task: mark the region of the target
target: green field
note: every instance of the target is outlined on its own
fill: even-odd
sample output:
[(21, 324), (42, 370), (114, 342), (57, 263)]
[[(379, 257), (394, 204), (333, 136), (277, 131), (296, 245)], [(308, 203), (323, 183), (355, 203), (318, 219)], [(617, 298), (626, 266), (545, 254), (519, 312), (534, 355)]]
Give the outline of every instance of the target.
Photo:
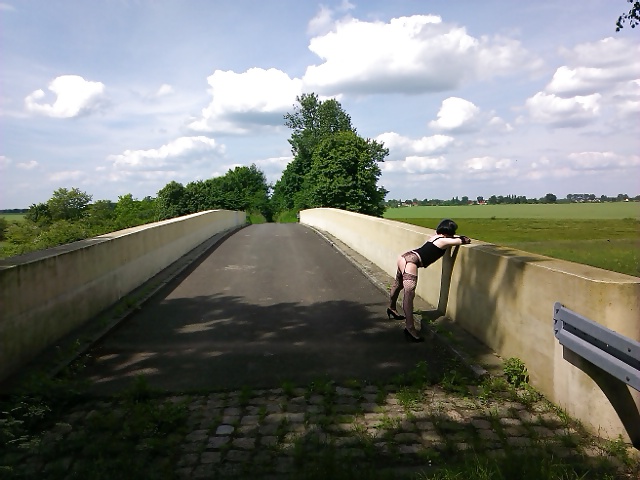
[(459, 225), (459, 233), (475, 239), (560, 259), (589, 265), (634, 276), (640, 276), (640, 203), (622, 203), (547, 205), (509, 205), (442, 207), (407, 207), (387, 210), (383, 217), (434, 229), (442, 218), (453, 218)]
[(408, 218), (451, 218), (455, 219), (468, 218), (529, 218), (552, 219), (586, 219), (590, 220), (599, 219), (620, 219), (629, 218), (640, 219), (640, 202), (613, 202), (609, 203), (595, 203), (545, 204), (522, 204), (486, 205), (452, 206), (423, 206), (394, 208), (386, 210), (384, 217), (389, 219)]
[(25, 215), (23, 214), (17, 214), (12, 213), (8, 214), (0, 214), (0, 218), (3, 218), (9, 222), (16, 221), (23, 221)]

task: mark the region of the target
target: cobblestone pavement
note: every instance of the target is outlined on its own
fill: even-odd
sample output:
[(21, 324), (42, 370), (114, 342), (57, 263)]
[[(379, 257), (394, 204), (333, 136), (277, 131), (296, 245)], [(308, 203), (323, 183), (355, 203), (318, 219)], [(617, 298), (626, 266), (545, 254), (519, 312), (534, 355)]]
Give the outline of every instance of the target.
[[(164, 461), (176, 479), (243, 478), (309, 478), (309, 469), (321, 466), (327, 459), (355, 469), (360, 465), (386, 472), (394, 478), (415, 478), (415, 474), (427, 474), (445, 465), (453, 465), (470, 452), (493, 459), (517, 452), (545, 451), (562, 458), (595, 463), (608, 455), (606, 449), (584, 436), (580, 429), (541, 398), (528, 396), (491, 399), (483, 397), (474, 385), (465, 395), (436, 385), (418, 387), (376, 386), (356, 386), (344, 387), (327, 384), (302, 388), (283, 388), (255, 391), (240, 391), (171, 397), (157, 401), (186, 409), (186, 430), (174, 435), (175, 441), (165, 442), (160, 456), (150, 457), (146, 460), (152, 464)], [(74, 407), (44, 437), (39, 449), (40, 455), (27, 455), (20, 459), (15, 478), (82, 478), (71, 475), (86, 459), (79, 448), (75, 454), (41, 455), (61, 444), (113, 442), (117, 439), (91, 435), (90, 440), (83, 434), (100, 418), (117, 419), (125, 416), (120, 401), (101, 401)], [(133, 450), (142, 451), (150, 448), (153, 438), (140, 438)], [(633, 478), (621, 472), (621, 478)], [(622, 471), (622, 464), (612, 457)]]
[(571, 449), (561, 447), (559, 438), (577, 434), (575, 430), (566, 427), (559, 417), (540, 405), (529, 411), (522, 404), (511, 402), (482, 404), (467, 398), (457, 398), (436, 387), (421, 392), (425, 401), (412, 400), (411, 395), (401, 391), (384, 392), (379, 387), (369, 386), (359, 390), (337, 387), (332, 398), (316, 394), (305, 396), (305, 391), (298, 389), (290, 399), (279, 389), (261, 392), (244, 406), (239, 405), (237, 394), (201, 397), (191, 403), (191, 422), (195, 429), (187, 436), (179, 463), (178, 475), (182, 478), (208, 478), (215, 472), (240, 473), (247, 465), (253, 471), (262, 466), (267, 473), (292, 474), (303, 465), (306, 456), (300, 449), (317, 452), (325, 446), (338, 446), (337, 455), (356, 461), (369, 459), (384, 467), (412, 466), (427, 469), (436, 466), (441, 453), (471, 450), (490, 450), (497, 455), (504, 454), (505, 448), (525, 448), (538, 441), (555, 443), (565, 456), (573, 454)]

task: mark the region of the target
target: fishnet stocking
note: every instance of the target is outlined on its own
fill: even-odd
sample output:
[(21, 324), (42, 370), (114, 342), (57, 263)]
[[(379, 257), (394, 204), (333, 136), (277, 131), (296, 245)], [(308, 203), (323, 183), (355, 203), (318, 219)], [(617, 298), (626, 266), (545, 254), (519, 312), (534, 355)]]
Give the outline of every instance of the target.
[(404, 273), (402, 277), (404, 291), (403, 300), (403, 310), (406, 318), (405, 322), (408, 329), (414, 329), (413, 310), (413, 304), (418, 277), (412, 274)]
[[(404, 289), (403, 304), (403, 309), (406, 320), (405, 320), (407, 328), (414, 329), (413, 314), (413, 304), (418, 277), (415, 275), (403, 272), (398, 267), (393, 285), (390, 291), (390, 302), (389, 307), (395, 311), (398, 297), (401, 290)], [(419, 266), (420, 264), (420, 257), (413, 252), (409, 252), (402, 255), (402, 256), (406, 263), (414, 263)]]

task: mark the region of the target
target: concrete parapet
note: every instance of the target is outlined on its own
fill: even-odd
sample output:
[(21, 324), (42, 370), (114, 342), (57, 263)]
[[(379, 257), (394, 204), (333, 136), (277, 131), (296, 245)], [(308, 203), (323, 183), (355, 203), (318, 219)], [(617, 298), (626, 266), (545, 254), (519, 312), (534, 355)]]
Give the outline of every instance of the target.
[(245, 224), (245, 212), (214, 210), (140, 226), (45, 250), (0, 260), (0, 380), (4, 379), (44, 349), (145, 282), (212, 236)]
[[(566, 349), (554, 338), (553, 321), (553, 307), (556, 302), (633, 340), (640, 341), (640, 278), (485, 243), (475, 241), (470, 245), (451, 249), (441, 262), (420, 271), (417, 294), (492, 349), (503, 358), (516, 357), (522, 360), (528, 368), (531, 383), (550, 400), (595, 433), (612, 439), (620, 436), (640, 447), (640, 393)], [(321, 208), (301, 211), (300, 222), (326, 231), (377, 265), (391, 276), (395, 276), (397, 255), (421, 245), (435, 231), (399, 222), (367, 216), (341, 210)]]

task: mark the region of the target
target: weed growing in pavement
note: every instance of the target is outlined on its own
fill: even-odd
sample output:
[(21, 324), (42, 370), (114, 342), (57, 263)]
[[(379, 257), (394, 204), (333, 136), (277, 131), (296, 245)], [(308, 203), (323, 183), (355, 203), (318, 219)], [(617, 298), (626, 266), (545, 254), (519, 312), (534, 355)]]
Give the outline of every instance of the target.
[(491, 376), (484, 379), (481, 383), (479, 389), (479, 397), (485, 401), (497, 397), (503, 397), (506, 396), (502, 395), (511, 391), (511, 387), (504, 377), (497, 377)]
[(287, 418), (283, 418), (278, 424), (275, 434), (280, 444), (283, 441), (285, 436), (288, 432), (288, 428), (289, 422)]
[(422, 404), (423, 394), (421, 389), (414, 387), (401, 387), (396, 394), (398, 401), (404, 408), (407, 411), (418, 408)]
[(312, 381), (307, 390), (312, 394), (326, 395), (334, 393), (334, 382), (325, 377), (321, 377), (316, 379)]
[(440, 383), (443, 389), (448, 392), (464, 395), (468, 394), (468, 385), (469, 381), (458, 369), (452, 369), (445, 373)]
[(526, 366), (519, 358), (511, 357), (504, 361), (503, 370), (507, 380), (510, 384), (517, 388), (521, 387), (529, 382), (529, 375)]
[(378, 385), (378, 389), (376, 393), (375, 403), (379, 405), (380, 405), (384, 404), (387, 396), (387, 389), (386, 385)]
[(344, 383), (345, 387), (350, 388), (357, 391), (361, 389), (362, 387), (362, 382), (356, 379), (349, 379), (351, 380), (346, 380)]
[(380, 421), (379, 428), (388, 432), (399, 428), (401, 421), (399, 418), (392, 418), (385, 414)]
[(267, 409), (266, 405), (261, 405), (258, 410), (258, 420), (260, 424), (263, 423), (267, 415)]
[(295, 386), (292, 382), (288, 381), (283, 381), (281, 387), (285, 395), (290, 398), (294, 397), (295, 393)]
[(543, 400), (543, 396), (531, 386), (527, 384), (516, 391), (517, 401), (518, 401), (528, 408), (531, 408), (532, 405)]
[(252, 397), (253, 393), (251, 387), (247, 386), (243, 386), (240, 392), (239, 397), (239, 404), (244, 407), (244, 406), (248, 405), (249, 402)]
[(407, 379), (412, 386), (417, 387), (423, 387), (431, 384), (429, 376), (429, 371), (430, 371), (428, 363), (425, 361), (419, 361), (416, 365), (408, 374)]
[[(613, 440), (606, 440), (601, 446), (602, 450), (603, 450), (608, 454), (617, 458), (621, 461), (628, 467), (632, 467), (635, 463), (629, 454), (628, 447), (620, 435), (617, 439)], [(640, 462), (637, 466), (639, 475), (640, 473)]]

